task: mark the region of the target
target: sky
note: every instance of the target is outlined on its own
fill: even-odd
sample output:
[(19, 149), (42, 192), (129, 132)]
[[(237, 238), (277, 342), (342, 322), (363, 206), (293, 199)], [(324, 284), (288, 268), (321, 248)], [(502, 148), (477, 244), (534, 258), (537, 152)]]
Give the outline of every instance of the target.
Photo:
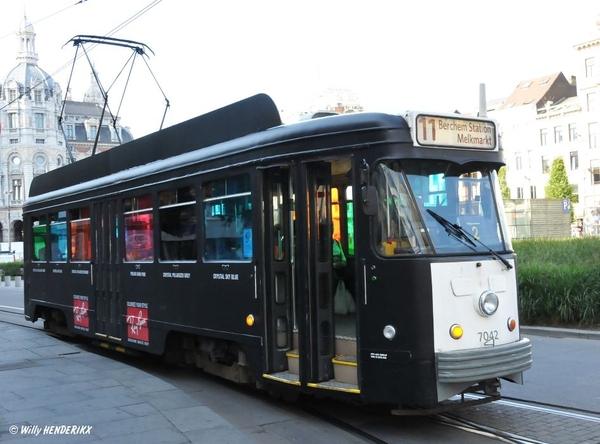
[[(485, 83), (487, 100), (508, 96), (520, 81), (561, 71), (568, 77), (576, 74), (573, 45), (590, 39), (600, 13), (600, 0), (577, 0), (568, 3), (544, 0), (438, 0), (420, 1), (398, 0), (302, 0), (193, 0), (4, 0), (0, 9), (3, 25), (0, 34), (0, 80), (17, 64), (17, 30), (25, 14), (35, 30), (38, 65), (59, 83), (64, 95), (68, 84), (73, 100), (81, 100), (90, 83), (90, 62), (94, 65), (104, 89), (108, 91), (110, 109), (137, 138), (158, 130), (164, 117), (164, 128), (261, 92), (271, 96), (284, 117), (312, 109), (323, 89), (352, 90), (367, 111), (401, 112), (408, 109), (441, 112), (469, 112), (478, 107), (479, 85)], [(71, 39), (80, 35), (104, 36), (145, 43), (147, 57), (136, 56), (131, 67), (132, 49), (111, 45), (72, 46)], [(164, 115), (166, 100), (171, 105)]]

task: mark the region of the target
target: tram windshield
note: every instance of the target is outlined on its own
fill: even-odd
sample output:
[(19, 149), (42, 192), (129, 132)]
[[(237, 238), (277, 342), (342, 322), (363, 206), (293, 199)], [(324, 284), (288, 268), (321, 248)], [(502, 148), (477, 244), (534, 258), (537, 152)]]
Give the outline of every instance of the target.
[(414, 253), (457, 253), (495, 251), (503, 251), (511, 248), (503, 216), (504, 212), (496, 170), (482, 164), (472, 164), (461, 165), (448, 161), (416, 159), (399, 161), (389, 161), (378, 164), (374, 170), (373, 185), (378, 189), (379, 203), (375, 226), (373, 231), (375, 246), (381, 254), (388, 256)]

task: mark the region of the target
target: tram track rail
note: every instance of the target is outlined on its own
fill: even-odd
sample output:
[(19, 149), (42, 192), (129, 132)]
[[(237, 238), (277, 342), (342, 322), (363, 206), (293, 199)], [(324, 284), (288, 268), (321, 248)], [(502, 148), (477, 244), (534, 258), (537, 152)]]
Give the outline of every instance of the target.
[[(4, 323), (11, 325), (17, 326), (28, 329), (43, 330), (43, 322), (39, 321), (35, 324), (28, 321), (24, 318), (24, 314), (23, 310), (17, 307), (13, 307), (0, 305), (0, 313), (1, 317), (0, 320)], [(60, 336), (54, 336), (60, 339)], [(51, 333), (46, 331), (47, 334)]]
[(586, 420), (589, 418), (590, 421), (600, 423), (600, 411), (596, 411), (587, 409), (583, 409), (575, 407), (565, 406), (555, 404), (517, 398), (511, 397), (503, 396), (501, 400), (505, 404), (510, 405), (514, 404), (527, 406), (538, 409), (540, 411), (545, 411), (562, 415)]
[[(467, 433), (478, 435), (496, 441), (513, 444), (547, 444), (546, 442), (506, 431), (465, 419), (455, 415), (451, 411), (442, 413), (419, 416), (420, 419), (447, 427), (451, 427)], [(329, 412), (329, 409), (324, 409), (320, 407), (315, 407), (309, 402), (303, 402), (298, 404), (301, 410), (319, 420), (324, 421), (344, 431), (360, 438), (366, 442), (380, 444), (390, 444), (400, 442), (404, 442), (403, 440), (383, 438), (352, 424), (349, 416), (339, 412), (337, 409), (335, 414)], [(389, 415), (387, 419), (393, 421), (393, 418), (401, 418), (405, 420), (409, 418), (415, 418), (415, 416), (405, 416)]]
[(483, 425), (478, 423), (461, 418), (450, 413), (441, 413), (434, 416), (439, 423), (449, 426), (459, 428), (468, 432), (474, 433), (501, 440), (502, 442), (518, 444), (547, 444), (546, 442), (533, 439), (497, 429), (492, 427)]
[(1, 305), (0, 306), (0, 312), (13, 314), (22, 315), (24, 314), (24, 310), (22, 308), (9, 306)]
[[(493, 402), (494, 405), (502, 405), (522, 409), (530, 410), (538, 412), (571, 418), (600, 424), (600, 411), (585, 409), (569, 406), (555, 404), (512, 397), (502, 396), (502, 398)], [(477, 399), (478, 395), (467, 395), (466, 397)]]
[[(582, 429), (592, 430), (597, 429), (600, 424), (600, 413), (595, 411), (515, 398), (504, 398), (493, 402), (474, 407), (458, 408), (452, 411), (421, 416), (421, 420), (457, 429), (461, 431), (501, 442), (516, 444), (534, 444), (592, 442), (597, 441), (580, 440), (575, 436), (565, 439), (557, 436), (548, 437), (542, 429), (531, 428), (525, 419), (522, 425), (510, 418), (504, 420), (494, 421), (493, 416), (486, 413), (482, 414), (477, 410), (496, 411), (501, 419), (506, 408), (512, 410), (513, 417), (517, 417), (534, 415), (538, 417), (550, 415), (559, 418), (552, 422), (559, 427), (567, 421), (576, 421), (580, 423)], [(339, 408), (329, 408), (309, 402), (300, 404), (299, 408), (306, 413), (316, 418), (369, 442), (381, 444), (389, 444), (399, 442), (395, 437), (381, 435), (377, 432), (365, 430), (352, 423), (352, 418), (357, 412), (345, 413)], [(385, 421), (393, 421), (393, 418), (415, 418), (415, 416), (407, 416), (401, 417), (394, 415), (387, 416), (381, 412), (376, 414), (368, 413), (364, 414), (368, 423), (380, 420), (385, 417)], [(521, 415), (517, 410), (527, 410)]]
[(390, 443), (368, 432), (353, 425), (348, 422), (320, 409), (311, 406), (307, 403), (303, 402), (298, 404), (299, 409), (315, 418), (328, 423), (344, 431), (360, 438), (370, 443), (377, 444), (388, 444)]
[(504, 397), (491, 404), (471, 409), (459, 410), (449, 413), (450, 421), (464, 422), (468, 425), (473, 422), (479, 427), (505, 430), (510, 434), (519, 435), (524, 432), (535, 442), (550, 442), (554, 444), (567, 444), (600, 442), (600, 412), (593, 410), (510, 397)]

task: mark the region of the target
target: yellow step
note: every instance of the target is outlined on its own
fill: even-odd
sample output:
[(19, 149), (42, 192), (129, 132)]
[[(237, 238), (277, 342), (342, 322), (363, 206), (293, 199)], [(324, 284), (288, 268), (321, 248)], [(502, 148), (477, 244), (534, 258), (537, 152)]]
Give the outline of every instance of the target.
[(347, 356), (339, 355), (332, 359), (332, 362), (334, 366), (334, 372), (335, 380), (341, 382), (357, 385), (358, 384), (357, 371), (357, 362), (355, 356)]

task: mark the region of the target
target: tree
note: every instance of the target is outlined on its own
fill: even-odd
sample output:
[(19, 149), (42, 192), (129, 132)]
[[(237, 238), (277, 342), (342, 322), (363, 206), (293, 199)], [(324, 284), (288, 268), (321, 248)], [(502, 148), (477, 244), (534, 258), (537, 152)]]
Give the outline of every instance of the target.
[(545, 194), (546, 198), (561, 198), (563, 199), (568, 198), (571, 202), (571, 221), (574, 221), (574, 212), (573, 205), (574, 201), (573, 188), (569, 183), (564, 162), (562, 158), (556, 158), (553, 162), (550, 171), (548, 183), (545, 189)]
[(506, 166), (505, 168), (504, 166), (499, 169), (498, 174), (498, 178), (502, 196), (503, 199), (509, 199), (510, 197), (510, 190), (507, 183), (506, 174)]

